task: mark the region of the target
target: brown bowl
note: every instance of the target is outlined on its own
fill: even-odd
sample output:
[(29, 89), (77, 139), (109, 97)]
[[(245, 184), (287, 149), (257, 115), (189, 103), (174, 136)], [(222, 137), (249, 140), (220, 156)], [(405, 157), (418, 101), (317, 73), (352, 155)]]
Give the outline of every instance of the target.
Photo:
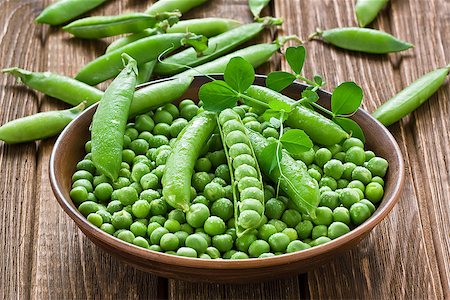
[[(360, 109), (352, 118), (361, 125), (365, 133), (367, 141), (367, 148), (372, 150), (389, 161), (389, 167), (386, 179), (384, 198), (375, 213), (365, 222), (349, 233), (328, 243), (299, 252), (261, 259), (231, 260), (209, 260), (181, 257), (148, 250), (127, 243), (105, 233), (96, 227), (90, 224), (74, 205), (69, 195), (71, 187), (71, 177), (75, 170), (77, 162), (84, 157), (84, 143), (90, 138), (88, 129), (97, 105), (93, 105), (67, 126), (56, 142), (50, 161), (50, 178), (52, 187), (58, 201), (64, 210), (88, 238), (105, 250), (139, 269), (153, 273), (159, 276), (184, 280), (223, 283), (240, 283), (273, 279), (305, 272), (322, 264), (358, 244), (379, 223), (387, 216), (399, 198), (405, 175), (402, 154), (394, 138), (385, 127), (373, 118), (365, 111)], [(203, 76), (197, 76), (189, 89), (182, 98), (197, 99), (198, 88), (210, 79)], [(296, 98), (306, 86), (296, 83), (284, 91), (286, 95)], [(321, 90), (319, 104), (329, 106), (331, 94)], [(265, 85), (265, 76), (257, 76), (254, 84)], [(220, 75), (214, 75), (218, 80), (224, 77)]]

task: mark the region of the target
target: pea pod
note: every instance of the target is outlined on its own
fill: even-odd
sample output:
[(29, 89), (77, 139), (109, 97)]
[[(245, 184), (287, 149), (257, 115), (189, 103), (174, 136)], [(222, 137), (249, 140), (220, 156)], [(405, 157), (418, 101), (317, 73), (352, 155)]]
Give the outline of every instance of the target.
[(173, 10), (178, 10), (182, 13), (184, 13), (194, 8), (203, 4), (209, 0), (161, 0), (151, 5), (145, 12), (145, 13), (149, 14), (153, 14), (157, 13), (175, 11)]
[(43, 23), (51, 25), (59, 25), (71, 20), (93, 9), (98, 6), (107, 1), (108, 0), (59, 0), (45, 8), (41, 13), (35, 20), (38, 23)]
[(258, 67), (266, 62), (282, 47), (285, 42), (292, 40), (301, 41), (295, 36), (289, 36), (285, 37), (282, 37), (273, 43), (269, 44), (259, 44), (248, 47), (234, 52), (207, 63), (185, 71), (181, 73), (176, 75), (176, 77), (191, 76), (202, 74), (224, 73), (227, 65), (230, 60), (235, 57), (241, 57), (248, 61), (254, 68)]
[(355, 12), (358, 23), (360, 27), (365, 27), (371, 23), (377, 16), (380, 11), (386, 6), (389, 0), (357, 0), (355, 7)]
[(174, 11), (173, 13), (161, 13), (153, 15), (142, 13), (133, 13), (114, 16), (97, 16), (84, 18), (73, 22), (62, 28), (76, 37), (88, 39), (94, 39), (108, 37), (128, 33), (136, 33), (149, 28), (153, 27), (160, 22), (171, 17), (179, 17), (182, 15)]
[(76, 76), (76, 79), (91, 85), (95, 85), (116, 76), (122, 68), (121, 55), (123, 53), (127, 53), (130, 55), (137, 61), (138, 65), (154, 60), (165, 51), (170, 48), (176, 49), (193, 39), (197, 39), (201, 36), (197, 36), (190, 33), (184, 34), (165, 34), (157, 35), (142, 39), (116, 50), (103, 55), (92, 61), (82, 68)]
[(267, 25), (264, 23), (251, 23), (236, 28), (212, 38), (209, 41), (208, 49), (199, 56), (194, 49), (190, 48), (169, 57), (160, 62), (158, 62), (155, 68), (155, 73), (159, 75), (171, 75), (179, 73), (187, 69), (187, 66), (197, 66), (212, 60), (223, 55), (243, 43), (253, 38), (263, 31), (263, 30)]
[[(237, 235), (242, 236), (247, 232), (259, 226), (264, 215), (264, 193), (262, 177), (257, 160), (245, 128), (239, 115), (231, 109), (226, 109), (219, 114), (218, 121), (220, 131), (230, 171), (231, 183), (233, 189), (233, 193)], [(230, 149), (234, 150), (230, 154)]]
[(103, 174), (113, 180), (117, 180), (122, 160), (123, 142), (124, 132), (125, 132), (128, 115), (136, 84), (137, 70), (137, 65), (135, 60), (126, 54), (121, 56), (128, 61), (125, 67), (106, 90), (93, 118), (91, 131), (92, 141), (92, 160), (96, 168)]
[(162, 191), (164, 198), (172, 207), (181, 209), (186, 212), (189, 210), (191, 180), (194, 170), (194, 165), (200, 154), (202, 149), (211, 136), (216, 126), (216, 114), (208, 112), (203, 112), (192, 119), (180, 134), (174, 146), (171, 154), (167, 160), (165, 170), (162, 179), (163, 191)]
[(82, 102), (77, 106), (66, 110), (42, 112), (37, 114), (14, 120), (7, 123), (0, 127), (0, 139), (9, 144), (13, 144), (33, 141), (43, 139), (57, 135), (77, 116), (83, 111), (86, 106), (86, 102)]
[[(248, 134), (262, 171), (276, 184), (280, 179), (280, 187), (290, 198), (301, 211), (308, 214), (314, 218), (315, 216), (315, 211), (320, 202), (320, 196), (318, 184), (308, 173), (304, 168), (300, 165), (284, 150), (282, 150), (282, 156), (280, 162), (280, 168), (276, 168), (271, 172), (267, 172), (270, 170), (270, 166), (266, 160), (262, 159), (262, 155), (264, 148), (270, 144), (263, 136), (256, 132), (248, 130)], [(282, 175), (287, 178), (283, 180)], [(282, 174), (279, 172), (281, 167)]]
[(405, 41), (403, 41), (385, 32), (372, 29), (355, 27), (349, 27), (345, 28), (336, 28), (323, 31), (317, 28), (317, 32), (311, 35), (310, 39), (318, 38), (337, 47), (349, 50), (375, 54), (385, 54), (395, 52), (403, 51), (415, 46)]
[[(303, 106), (297, 106), (289, 115), (286, 124), (291, 127), (301, 129), (305, 131), (311, 139), (317, 143), (328, 146), (339, 143), (344, 139), (349, 137), (348, 133), (343, 130), (340, 126), (322, 115), (314, 111)], [(253, 85), (247, 90), (246, 94), (255, 99), (268, 103), (273, 100), (283, 102), (291, 105), (296, 102), (287, 96), (264, 87)], [(257, 109), (266, 109), (262, 107), (259, 107), (255, 104), (250, 104)]]
[(15, 67), (11, 68), (3, 69), (2, 72), (14, 75), (16, 77), (24, 84), (36, 90), (54, 98), (56, 98), (74, 106), (79, 104), (84, 101), (86, 101), (88, 107), (94, 103), (99, 101), (103, 95), (103, 92), (93, 87), (72, 78), (48, 72), (32, 72), (19, 68)]
[(385, 103), (378, 108), (372, 115), (376, 119), (386, 126), (390, 125), (398, 121), (405, 116), (415, 110), (432, 96), (444, 82), (450, 71), (450, 64), (447, 67), (441, 68), (428, 73), (423, 76), (412, 83), (407, 87)]
[(139, 66), (138, 65), (139, 72), (137, 80), (137, 85), (145, 83), (149, 81), (153, 73), (156, 62), (155, 60), (148, 62)]

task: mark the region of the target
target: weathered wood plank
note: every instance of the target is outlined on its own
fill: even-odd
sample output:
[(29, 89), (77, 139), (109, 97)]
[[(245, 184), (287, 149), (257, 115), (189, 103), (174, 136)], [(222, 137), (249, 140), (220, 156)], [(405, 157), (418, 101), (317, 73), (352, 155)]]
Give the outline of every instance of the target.
[[(309, 288), (312, 298), (366, 298), (375, 296), (384, 298), (398, 297), (415, 298), (425, 298), (432, 294), (440, 298), (442, 294), (433, 247), (430, 243), (429, 222), (423, 217), (410, 174), (416, 171), (409, 171), (406, 185), (399, 203), (386, 220), (379, 225), (367, 239), (363, 241), (356, 249), (332, 262), (328, 265), (308, 273)], [(310, 76), (316, 73), (324, 74), (330, 89), (343, 81), (353, 80), (362, 86), (366, 95), (364, 103), (365, 108), (372, 111), (381, 103), (392, 96), (401, 87), (400, 76), (396, 66), (404, 54), (407, 61), (414, 61), (411, 51), (401, 55), (379, 56), (367, 55), (340, 50), (320, 42), (308, 42), (307, 47), (309, 54), (304, 72)], [(275, 8), (277, 15), (286, 17), (285, 33), (297, 33), (305, 38), (318, 27), (330, 28), (356, 25), (353, 13), (353, 1), (306, 1), (295, 0), (287, 2), (277, 2)], [(389, 32), (392, 26), (398, 26), (398, 36), (406, 39), (410, 37), (402, 28), (411, 26), (411, 13), (401, 12), (395, 6), (380, 15), (373, 26)], [(404, 136), (396, 124), (392, 130), (400, 144), (404, 146)], [(391, 19), (398, 19), (401, 14), (405, 20), (404, 24), (390, 25)], [(419, 10), (425, 11), (420, 1), (409, 4)], [(402, 146), (406, 161), (408, 157), (407, 148)]]

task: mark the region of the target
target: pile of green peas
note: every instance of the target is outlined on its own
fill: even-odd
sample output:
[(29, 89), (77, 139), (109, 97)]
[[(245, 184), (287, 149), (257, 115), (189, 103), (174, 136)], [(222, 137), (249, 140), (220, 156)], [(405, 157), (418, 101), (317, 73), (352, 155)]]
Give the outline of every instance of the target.
[[(246, 153), (246, 147), (236, 147), (236, 154), (225, 151), (219, 130), (212, 135), (196, 163), (190, 193), (191, 205), (187, 213), (169, 206), (162, 196), (161, 180), (167, 159), (178, 136), (191, 119), (203, 109), (190, 100), (184, 100), (177, 106), (169, 104), (135, 118), (134, 123), (129, 123), (125, 132), (122, 168), (118, 179), (114, 182), (96, 170), (91, 160), (91, 145), (89, 140), (85, 146), (87, 154), (76, 166), (77, 170), (73, 175), (70, 195), (78, 209), (93, 225), (123, 241), (151, 250), (181, 256), (208, 259), (234, 259), (261, 258), (299, 251), (326, 243), (345, 234), (368, 219), (374, 212), (384, 193), (384, 177), (388, 167), (387, 161), (364, 149), (364, 143), (357, 138), (349, 138), (338, 144), (328, 147), (315, 146), (308, 151), (294, 157), (320, 185), (320, 203), (314, 218), (300, 212), (288, 198), (276, 192), (276, 184), (263, 181), (261, 198), (264, 208), (258, 225), (240, 236), (236, 230), (239, 217), (234, 202), (233, 187), (236, 183), (229, 169), (227, 155), (239, 156)], [(232, 109), (240, 117), (244, 126), (260, 133), (268, 139), (277, 139), (280, 133), (245, 104)], [(254, 180), (241, 180), (237, 184), (239, 192), (254, 185)], [(229, 150), (239, 144), (229, 138)], [(222, 130), (227, 127), (224, 118)]]

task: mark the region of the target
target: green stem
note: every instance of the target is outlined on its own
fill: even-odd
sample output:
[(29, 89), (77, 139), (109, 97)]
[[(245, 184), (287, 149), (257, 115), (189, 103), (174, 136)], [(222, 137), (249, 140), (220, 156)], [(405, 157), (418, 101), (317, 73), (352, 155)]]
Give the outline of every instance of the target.
[(314, 82), (304, 77), (299, 74), (298, 75), (297, 73), (296, 78), (303, 81), (312, 86), (316, 86), (318, 85)]
[(270, 108), (270, 106), (266, 103), (262, 101), (256, 99), (241, 93), (240, 94), (239, 92), (238, 97), (251, 101), (249, 102), (252, 102), (265, 107), (268, 108)]
[(311, 105), (325, 113), (331, 116), (334, 116), (334, 114), (329, 110), (323, 107), (318, 104), (313, 102), (314, 103), (310, 103)]

